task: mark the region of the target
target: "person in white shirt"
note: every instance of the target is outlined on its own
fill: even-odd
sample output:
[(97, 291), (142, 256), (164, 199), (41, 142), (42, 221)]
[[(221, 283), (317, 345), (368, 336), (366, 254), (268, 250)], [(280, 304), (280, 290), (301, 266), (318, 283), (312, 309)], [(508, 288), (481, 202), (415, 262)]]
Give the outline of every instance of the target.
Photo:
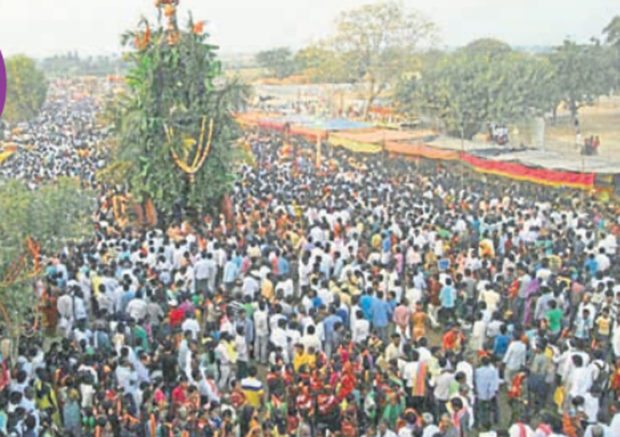
[(228, 334), (224, 334), (220, 340), (220, 341), (215, 349), (216, 356), (219, 360), (220, 364), (219, 369), (220, 373), (218, 382), (218, 386), (220, 390), (228, 388), (228, 384), (231, 374), (231, 367), (235, 360), (235, 358), (230, 355), (228, 348), (225, 343), (230, 339)]
[(217, 386), (213, 373), (210, 371), (208, 371), (205, 376), (200, 382), (200, 390), (201, 394), (207, 396), (209, 402), (220, 402), (221, 398), (221, 394)]
[(235, 343), (235, 349), (237, 353), (237, 380), (241, 380), (247, 376), (249, 357), (248, 345), (247, 345), (245, 337), (244, 330), (242, 326), (237, 326), (236, 330)]
[(88, 314), (86, 309), (86, 305), (81, 291), (77, 286), (74, 290), (73, 301), (74, 315), (77, 322), (84, 321), (88, 320)]
[[(474, 387), (473, 378), (474, 380), (474, 369), (472, 365), (468, 361), (461, 359), (457, 364), (455, 369), (457, 373), (461, 372), (465, 375), (467, 387)], [(473, 396), (473, 392), (472, 394), (469, 396)]]
[(318, 288), (317, 293), (318, 296), (324, 304), (328, 307), (333, 303), (334, 297), (331, 291), (327, 288), (327, 284), (323, 283), (322, 282), (322, 286)]
[(294, 350), (294, 345), (299, 344), (301, 339), (301, 334), (298, 328), (297, 322), (293, 321), (290, 321), (286, 329), (285, 329), (287, 340), (288, 357), (293, 357), (294, 353), (293, 348)]
[(526, 363), (527, 353), (527, 349), (525, 344), (521, 339), (519, 333), (515, 332), (513, 341), (510, 344), (504, 356), (503, 361), (505, 365), (505, 379), (509, 385), (514, 377)]
[(196, 290), (202, 293), (207, 292), (209, 284), (208, 282), (210, 271), (209, 263), (207, 259), (207, 254), (204, 250), (194, 264), (194, 274)]
[(184, 256), (184, 255), (186, 248), (182, 246), (180, 242), (176, 242), (178, 243), (175, 243), (175, 248), (173, 252), (172, 260), (172, 264), (174, 269), (178, 270), (182, 267)]
[(605, 272), (608, 270), (611, 264), (610, 260), (606, 253), (605, 248), (600, 248), (599, 253), (595, 256), (596, 264), (597, 262), (598, 271)]
[(401, 361), (402, 365), (400, 370), (401, 378), (403, 379), (408, 390), (411, 390), (416, 374), (417, 374), (420, 362), (419, 361), (420, 357), (417, 350), (409, 350), (408, 352), (406, 347), (405, 352), (409, 358), (407, 361)]
[(617, 241), (616, 237), (612, 234), (605, 235), (607, 234), (601, 232), (601, 238), (599, 246), (605, 249), (607, 255), (612, 256), (616, 253), (617, 247)]
[(356, 316), (354, 324), (352, 327), (352, 341), (357, 344), (366, 342), (370, 333), (370, 325), (369, 321), (365, 319), (362, 309), (356, 311)]
[(114, 309), (115, 312), (121, 312), (122, 308), (122, 298), (124, 293), (129, 291), (131, 285), (127, 282), (125, 282), (121, 285), (119, 285), (113, 290), (112, 297)]
[(272, 314), (269, 318), (269, 328), (271, 332), (277, 328), (281, 320), (286, 322), (287, 318), (283, 313), (282, 315), (282, 308), (280, 304), (276, 304), (275, 307), (275, 314)]
[(519, 422), (517, 422), (508, 429), (508, 433), (509, 437), (534, 437), (534, 432), (529, 425)]
[(585, 397), (586, 393), (590, 390), (592, 383), (591, 372), (585, 367), (581, 356), (576, 354), (571, 356), (573, 366), (568, 379), (568, 385), (570, 388), (569, 393), (572, 398), (579, 396)]
[(304, 346), (304, 349), (307, 353), (311, 348), (315, 351), (319, 350), (321, 346), (321, 342), (316, 332), (316, 325), (309, 325), (306, 330), (306, 334), (302, 336), (299, 342)]
[(255, 297), (260, 288), (260, 286), (257, 273), (253, 271), (244, 277), (242, 287), (242, 292), (244, 296), (249, 296), (252, 301)]
[(283, 280), (280, 280), (277, 284), (275, 288), (276, 295), (280, 292), (281, 292), (283, 297), (285, 298), (290, 297), (294, 297), (294, 284), (292, 278), (287, 278)]
[(472, 351), (476, 351), (484, 349), (484, 345), (486, 340), (486, 334), (487, 324), (484, 319), (481, 311), (477, 315), (477, 320), (473, 324), (471, 335), (470, 334), (469, 346)]
[(142, 292), (138, 291), (135, 296), (128, 304), (126, 310), (127, 314), (136, 322), (139, 322), (144, 319), (147, 313), (147, 303), (142, 297)]
[(490, 283), (487, 283), (484, 287), (484, 289), (480, 292), (479, 297), (479, 301), (483, 301), (487, 303), (487, 308), (492, 314), (497, 308), (497, 306), (501, 298), (500, 294), (495, 291)]
[(266, 304), (261, 301), (258, 308), (253, 312), (253, 317), (255, 332), (254, 358), (263, 364), (267, 363), (268, 354), (269, 332), (268, 314), (267, 313)]
[(66, 336), (71, 332), (73, 324), (74, 319), (73, 304), (73, 300), (71, 296), (66, 293), (62, 293), (57, 302), (57, 310), (60, 317), (58, 328), (61, 333)]
[(182, 332), (187, 332), (188, 330), (191, 334), (191, 338), (194, 342), (198, 340), (198, 335), (200, 332), (200, 326), (193, 313), (189, 313), (186, 318), (183, 322), (181, 326)]
[(308, 287), (310, 285), (310, 281), (309, 277), (312, 270), (312, 266), (309, 259), (302, 259), (300, 263), (298, 268), (299, 280), (299, 284), (300, 288)]
[(325, 239), (325, 233), (323, 229), (317, 224), (310, 230), (310, 234), (309, 234), (312, 239), (313, 242), (318, 243), (323, 243)]
[(431, 413), (426, 412), (422, 414), (423, 425), (424, 425), (422, 437), (434, 437), (438, 434), (441, 434), (441, 431), (438, 426), (434, 424), (434, 419)]
[(286, 319), (280, 319), (277, 324), (277, 328), (273, 329), (269, 338), (270, 342), (276, 347), (281, 348), (281, 352), (285, 363), (289, 363), (288, 350), (288, 343), (285, 329), (286, 325)]
[(593, 387), (591, 391), (586, 392), (584, 399), (584, 406), (583, 406), (585, 414), (586, 414), (588, 423), (592, 424), (596, 423), (599, 416), (600, 405), (601, 397), (601, 390), (597, 387)]
[(540, 280), (542, 284), (547, 284), (548, 281), (552, 273), (552, 272), (549, 267), (549, 260), (545, 257), (541, 262), (541, 266), (542, 266), (536, 273), (536, 278)]
[(611, 436), (616, 436), (620, 435), (620, 403), (617, 402), (615, 406), (615, 413), (613, 417), (609, 426), (609, 431)]

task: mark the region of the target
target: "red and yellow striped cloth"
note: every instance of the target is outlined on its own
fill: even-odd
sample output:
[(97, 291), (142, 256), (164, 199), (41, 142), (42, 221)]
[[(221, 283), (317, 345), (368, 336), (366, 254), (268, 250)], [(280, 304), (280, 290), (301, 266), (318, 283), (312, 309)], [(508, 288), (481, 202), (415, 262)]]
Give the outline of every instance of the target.
[(562, 171), (528, 167), (522, 164), (490, 160), (463, 153), (462, 156), (462, 161), (473, 167), (477, 171), (507, 177), (518, 180), (558, 187), (564, 186), (574, 188), (588, 189), (594, 187), (595, 173), (581, 173)]

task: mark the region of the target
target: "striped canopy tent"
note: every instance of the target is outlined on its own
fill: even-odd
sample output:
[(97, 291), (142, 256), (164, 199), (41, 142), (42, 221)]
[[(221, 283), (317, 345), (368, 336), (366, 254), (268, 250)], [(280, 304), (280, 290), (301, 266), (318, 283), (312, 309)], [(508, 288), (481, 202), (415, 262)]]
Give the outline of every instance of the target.
[(382, 151), (382, 145), (352, 140), (336, 135), (332, 135), (329, 139), (330, 144), (335, 147), (342, 147), (350, 151), (355, 153), (374, 154), (378, 153)]
[(377, 153), (384, 149), (388, 144), (399, 141), (421, 139), (428, 135), (432, 135), (432, 131), (404, 131), (385, 129), (374, 129), (338, 132), (337, 134), (330, 135), (330, 144), (336, 147), (343, 147), (354, 152), (363, 153)]
[(459, 160), (461, 154), (457, 151), (433, 147), (429, 146), (422, 142), (408, 142), (390, 141), (386, 143), (385, 148), (392, 156), (397, 155), (402, 156), (419, 157), (428, 159), (447, 160)]
[(395, 113), (394, 109), (390, 107), (376, 106), (371, 106), (368, 111), (369, 113), (373, 114), (377, 114), (382, 116), (386, 116), (391, 115)]
[(590, 172), (584, 173), (549, 169), (531, 166), (516, 162), (509, 162), (482, 158), (466, 153), (462, 153), (462, 161), (470, 166), (479, 172), (502, 176), (522, 181), (527, 181), (539, 184), (560, 187), (567, 187), (584, 189), (588, 189), (594, 187), (595, 174)]
[(290, 133), (291, 135), (304, 137), (309, 140), (316, 140), (319, 138), (322, 140), (326, 140), (328, 137), (328, 132), (324, 130), (310, 128), (305, 126), (293, 125), (290, 129)]
[(283, 132), (288, 125), (290, 135), (305, 137), (310, 140), (326, 140), (331, 132), (343, 130), (360, 129), (366, 129), (372, 126), (370, 124), (344, 119), (325, 119), (304, 115), (290, 115), (282, 117), (264, 117), (256, 119), (251, 116), (239, 115), (235, 118), (243, 124), (250, 125), (254, 124), (263, 129)]
[(293, 114), (283, 117), (277, 118), (275, 122), (282, 122), (289, 125), (289, 133), (294, 136), (303, 137), (311, 141), (315, 141), (318, 139), (323, 140), (327, 139), (328, 132), (320, 127), (319, 124), (320, 120), (308, 115)]
[(315, 127), (331, 132), (340, 131), (347, 131), (367, 129), (372, 127), (372, 125), (368, 123), (357, 121), (340, 118), (335, 118), (333, 119), (328, 119), (319, 121), (319, 123), (315, 124)]
[(288, 123), (272, 119), (260, 119), (258, 123), (258, 126), (263, 129), (269, 130), (273, 130), (281, 132), (284, 131), (285, 127)]
[(277, 117), (277, 115), (261, 112), (247, 112), (241, 113), (234, 114), (234, 119), (242, 126), (258, 126), (261, 119), (266, 119), (273, 118)]

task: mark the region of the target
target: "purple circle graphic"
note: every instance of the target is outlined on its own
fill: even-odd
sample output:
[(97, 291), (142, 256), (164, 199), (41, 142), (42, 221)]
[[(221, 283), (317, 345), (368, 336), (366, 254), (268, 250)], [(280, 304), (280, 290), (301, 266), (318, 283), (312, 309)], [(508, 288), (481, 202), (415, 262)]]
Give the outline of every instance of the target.
[(4, 61), (2, 56), (2, 52), (0, 50), (0, 117), (3, 111), (6, 97), (7, 85), (6, 71)]

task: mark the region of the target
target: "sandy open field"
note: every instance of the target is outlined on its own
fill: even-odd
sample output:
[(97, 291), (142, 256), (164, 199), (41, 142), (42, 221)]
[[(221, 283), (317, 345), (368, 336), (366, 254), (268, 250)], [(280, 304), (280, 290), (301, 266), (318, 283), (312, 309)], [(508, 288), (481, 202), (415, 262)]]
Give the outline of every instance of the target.
[[(599, 154), (604, 157), (608, 157), (614, 160), (620, 161), (620, 96), (602, 98), (595, 106), (580, 109), (580, 118), (581, 132), (584, 139), (590, 135), (599, 135), (601, 142)], [(570, 115), (565, 111), (560, 111), (557, 124), (547, 123), (545, 139), (547, 148), (564, 153), (576, 154), (575, 139), (575, 131), (570, 119)]]

